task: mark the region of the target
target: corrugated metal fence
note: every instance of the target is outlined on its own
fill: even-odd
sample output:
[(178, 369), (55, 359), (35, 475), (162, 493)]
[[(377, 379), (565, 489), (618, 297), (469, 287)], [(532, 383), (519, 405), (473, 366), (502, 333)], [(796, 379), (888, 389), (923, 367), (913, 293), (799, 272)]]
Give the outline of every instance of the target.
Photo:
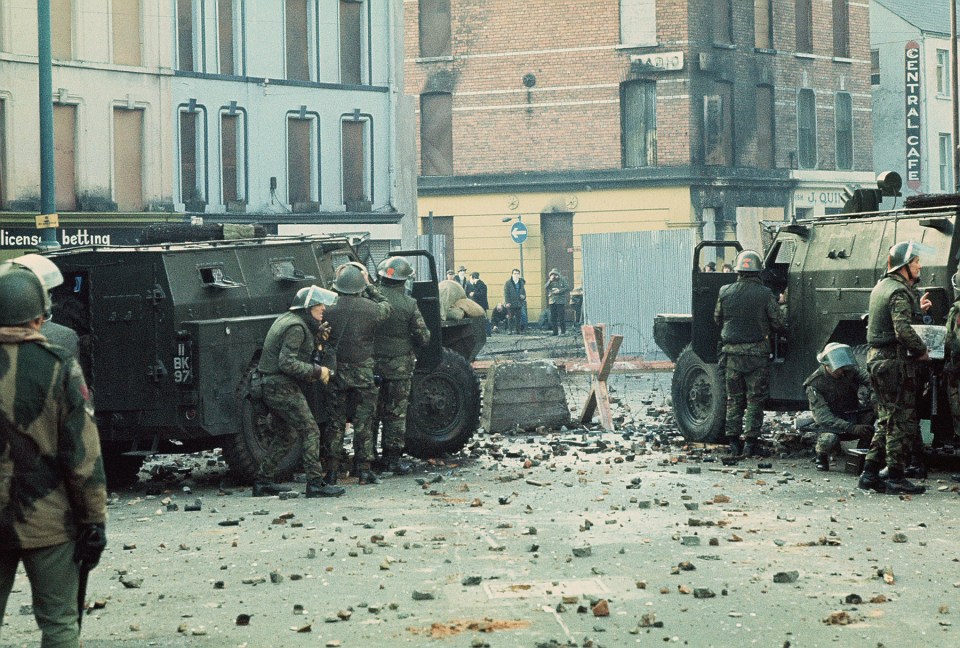
[[(446, 250), (445, 252), (446, 238), (444, 235), (433, 235), (433, 248), (432, 253), (435, 259), (438, 276), (438, 280), (445, 280), (446, 260)], [(426, 259), (419, 257), (415, 259), (410, 259), (414, 264), (417, 279), (422, 280), (430, 276), (430, 272)], [(430, 251), (430, 235), (418, 235), (416, 238), (416, 245), (418, 249)]]
[(650, 359), (661, 353), (653, 340), (653, 317), (659, 313), (686, 313), (690, 312), (692, 263), (695, 234), (691, 229), (668, 230), (582, 235), (584, 306), (585, 321), (589, 323), (605, 323), (609, 334), (621, 334), (625, 337), (619, 354), (630, 355), (642, 354)]

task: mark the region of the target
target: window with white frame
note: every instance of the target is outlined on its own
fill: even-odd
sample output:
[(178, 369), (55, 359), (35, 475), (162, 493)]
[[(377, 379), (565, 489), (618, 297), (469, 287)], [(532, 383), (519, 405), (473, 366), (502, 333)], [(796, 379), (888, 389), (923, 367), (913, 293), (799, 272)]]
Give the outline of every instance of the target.
[(188, 211), (202, 211), (207, 202), (206, 129), (206, 112), (204, 107), (192, 102), (181, 107), (179, 111), (179, 127), (180, 199)]
[(371, 122), (368, 116), (354, 115), (342, 117), (341, 124), (342, 171), (342, 191), (343, 201), (349, 211), (360, 211), (359, 204), (372, 200), (371, 182), (372, 176), (370, 165), (373, 156), (370, 151), (371, 135)]
[(798, 159), (799, 167), (806, 169), (817, 168), (817, 134), (815, 94), (812, 89), (802, 89), (798, 92), (797, 100), (798, 146)]
[(364, 3), (360, 0), (340, 0), (339, 6), (340, 36), (340, 82), (346, 84), (361, 85), (364, 81), (363, 67), (364, 61), (363, 54), (367, 40), (365, 32)]
[(950, 54), (948, 50), (944, 49), (936, 49), (936, 73), (937, 95), (945, 97), (949, 97), (951, 92), (950, 73)]
[(639, 46), (657, 45), (657, 33), (656, 0), (620, 0), (620, 41), (622, 45)]
[(243, 59), (245, 34), (243, 30), (244, 0), (217, 0), (217, 32), (218, 54), (218, 72), (224, 75), (239, 76), (244, 74), (245, 63)]
[(202, 18), (201, 12), (202, 6), (195, 0), (177, 0), (176, 9), (177, 39), (177, 69), (185, 71), (204, 71), (200, 41)]
[(316, 50), (316, 34), (312, 24), (316, 14), (316, 0), (285, 0), (285, 41), (286, 63), (286, 78), (292, 80), (309, 81), (313, 80), (313, 67), (311, 63), (311, 56)]

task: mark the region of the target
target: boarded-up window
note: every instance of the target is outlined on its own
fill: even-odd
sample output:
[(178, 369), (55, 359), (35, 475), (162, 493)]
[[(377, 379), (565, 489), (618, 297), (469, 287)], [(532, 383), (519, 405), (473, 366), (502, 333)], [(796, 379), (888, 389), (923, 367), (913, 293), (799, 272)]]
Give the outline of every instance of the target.
[(714, 85), (716, 94), (704, 96), (704, 160), (707, 165), (731, 166), (733, 162), (733, 114), (732, 83), (718, 82)]
[(419, 40), (421, 57), (430, 57), (451, 56), (451, 27), (450, 0), (419, 0)]
[(771, 169), (775, 167), (775, 116), (774, 89), (769, 86), (758, 86), (756, 90), (756, 115), (757, 167), (763, 169)]
[(364, 201), (369, 199), (366, 189), (365, 174), (366, 160), (364, 140), (365, 140), (365, 132), (368, 122), (364, 121), (343, 120), (342, 125), (342, 139), (343, 199), (346, 204), (356, 201)]
[(798, 160), (800, 168), (815, 168), (817, 164), (816, 123), (816, 108), (814, 91), (810, 89), (801, 89), (798, 94), (797, 103), (798, 137)]
[(773, 41), (773, 0), (754, 0), (754, 16), (755, 48), (770, 49), (774, 48)]
[(309, 56), (309, 30), (307, 0), (286, 0), (285, 22), (286, 52), (286, 71), (287, 79), (309, 81), (310, 77)]
[(51, 24), (51, 37), (52, 59), (68, 60), (72, 59), (73, 0), (50, 0)]
[(178, 70), (195, 71), (194, 42), (194, 27), (193, 0), (177, 0), (177, 31), (178, 53)]
[(57, 211), (76, 211), (76, 106), (59, 104), (54, 106), (53, 114), (54, 120), (55, 191), (56, 199), (55, 203)]
[(313, 201), (312, 183), (313, 173), (313, 119), (308, 118), (288, 117), (288, 200), (291, 205)]
[(630, 168), (656, 165), (656, 82), (632, 82), (623, 85), (621, 92), (621, 117), (623, 160), (623, 167)]
[(853, 138), (852, 115), (852, 99), (850, 94), (845, 92), (836, 93), (835, 108), (836, 132), (836, 168), (846, 170), (853, 169)]
[(833, 0), (834, 56), (845, 58), (850, 58), (849, 27), (849, 0)]
[(796, 0), (795, 9), (796, 31), (796, 51), (806, 53), (813, 53), (813, 23), (812, 0)]
[(226, 113), (221, 114), (221, 170), (222, 198), (223, 204), (229, 207), (230, 203), (245, 202), (245, 162), (246, 158), (245, 131), (243, 119), (244, 115), (239, 111), (232, 114)]
[(206, 200), (205, 135), (205, 126), (203, 120), (204, 113), (200, 109), (192, 110), (186, 109), (179, 112), (180, 122), (180, 176), (181, 202), (187, 204), (187, 209), (202, 209), (201, 203), (205, 204)]
[(452, 96), (448, 93), (421, 94), (420, 108), (421, 128), (421, 174), (425, 176), (441, 176), (453, 174), (453, 143)]
[(240, 0), (219, 0), (217, 7), (218, 31), (219, 71), (223, 75), (234, 75), (238, 73), (235, 64), (235, 37), (234, 33), (235, 17), (235, 5), (239, 5)]
[(139, 66), (141, 62), (141, 46), (142, 42), (140, 12), (140, 0), (112, 0), (112, 33), (114, 62), (123, 65)]
[(115, 108), (113, 112), (114, 126), (113, 148), (114, 156), (113, 162), (115, 175), (113, 193), (119, 211), (142, 211), (144, 207), (143, 200), (143, 111)]
[(713, 42), (720, 44), (732, 44), (732, 0), (712, 0), (713, 10), (713, 18), (712, 22), (713, 30)]
[(620, 43), (626, 45), (657, 45), (657, 39), (656, 0), (620, 0)]
[(879, 49), (871, 49), (871, 85), (879, 85), (881, 80), (880, 76), (881, 72), (880, 54)]
[(354, 0), (340, 0), (340, 67), (341, 83), (358, 85), (362, 83), (362, 54), (364, 41), (362, 32), (363, 20), (363, 4)]

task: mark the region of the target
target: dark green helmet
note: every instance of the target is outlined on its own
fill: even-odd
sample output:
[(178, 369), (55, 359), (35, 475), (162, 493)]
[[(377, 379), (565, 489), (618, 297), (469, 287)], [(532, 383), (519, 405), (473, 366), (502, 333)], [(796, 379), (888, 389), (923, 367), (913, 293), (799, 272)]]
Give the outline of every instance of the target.
[(63, 276), (59, 269), (49, 258), (36, 254), (28, 254), (12, 259), (11, 263), (22, 267), (34, 273), (40, 281), (45, 290), (45, 298), (44, 315), (47, 320), (52, 319), (52, 301), (48, 292), (64, 283)]
[(757, 252), (750, 250), (743, 250), (736, 258), (734, 265), (734, 270), (739, 273), (758, 273), (763, 270), (763, 266), (761, 257)]
[(325, 289), (315, 285), (311, 285), (300, 289), (296, 294), (288, 310), (309, 309), (314, 306), (322, 304), (326, 306), (332, 306), (337, 302), (338, 296), (335, 292)]
[(43, 286), (35, 274), (25, 269), (15, 268), (0, 275), (0, 326), (19, 326), (44, 315), (45, 291)]
[(935, 251), (932, 247), (916, 241), (909, 240), (896, 243), (888, 251), (887, 272), (892, 273), (907, 265), (914, 259), (926, 254), (931, 254)]
[(403, 281), (413, 277), (415, 273), (410, 263), (401, 257), (394, 256), (383, 260), (378, 264), (377, 271), (380, 277), (392, 280)]
[(337, 268), (335, 278), (332, 285), (335, 290), (342, 294), (353, 295), (361, 293), (365, 288), (367, 284), (362, 272), (357, 266), (351, 263), (346, 263)]

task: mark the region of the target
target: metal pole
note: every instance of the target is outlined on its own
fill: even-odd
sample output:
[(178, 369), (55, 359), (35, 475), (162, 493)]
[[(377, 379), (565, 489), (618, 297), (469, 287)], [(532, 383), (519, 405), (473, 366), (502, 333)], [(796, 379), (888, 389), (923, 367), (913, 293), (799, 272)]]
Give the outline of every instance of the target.
[[(50, 0), (38, 0), (38, 64), (40, 159), (41, 183), (40, 215), (48, 215), (56, 213), (55, 198), (54, 135), (53, 122), (52, 69)], [(41, 240), (39, 245), (40, 249), (50, 249), (59, 247), (56, 228), (42, 228), (41, 233)]]
[(957, 15), (956, 0), (949, 1), (950, 9), (950, 34), (951, 46), (950, 63), (951, 67), (950, 74), (952, 109), (952, 134), (953, 156), (953, 178), (954, 192), (960, 188), (960, 143), (957, 138), (960, 134), (960, 112), (958, 112), (958, 78), (957, 69), (958, 55), (957, 32)]
[(432, 256), (434, 253), (433, 226), (433, 212), (432, 210), (428, 212), (428, 250)]
[[(520, 261), (520, 267), (521, 277), (524, 278), (524, 264), (523, 247), (523, 243), (519, 243)], [(517, 221), (522, 223), (522, 215), (517, 215)]]

